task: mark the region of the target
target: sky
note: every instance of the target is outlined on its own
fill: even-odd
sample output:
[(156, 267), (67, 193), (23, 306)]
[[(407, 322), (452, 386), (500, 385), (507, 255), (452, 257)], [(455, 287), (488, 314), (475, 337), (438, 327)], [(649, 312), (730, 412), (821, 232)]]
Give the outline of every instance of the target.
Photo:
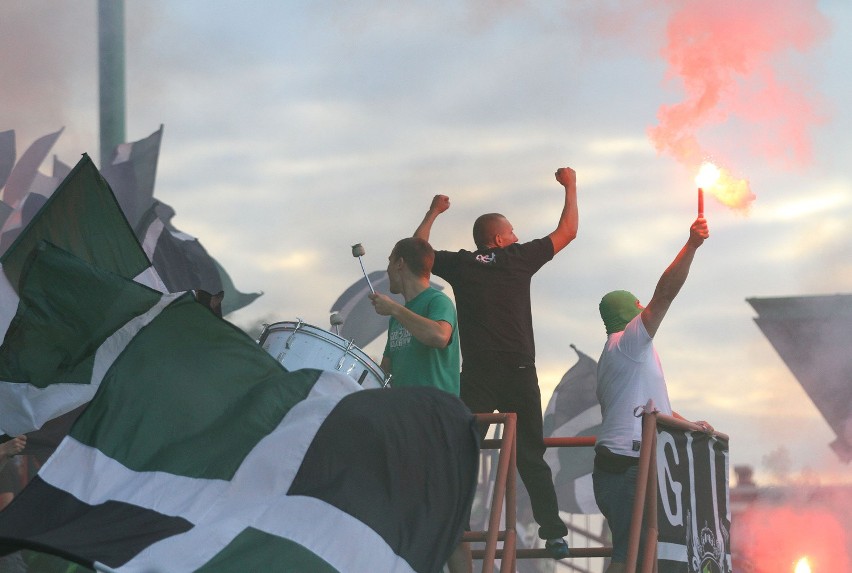
[[(627, 288), (646, 303), (660, 275), (684, 243), (696, 214), (696, 170), (702, 158), (713, 158), (742, 192), (724, 203), (708, 195), (705, 210), (712, 235), (697, 253), (689, 278), (655, 338), (674, 408), (688, 419), (705, 420), (730, 436), (731, 465), (752, 465), (758, 482), (852, 482), (852, 471), (827, 447), (835, 435), (757, 327), (747, 298), (852, 293), (852, 249), (845, 229), (852, 218), (852, 172), (849, 168), (852, 6), (844, 0), (447, 1), (387, 1), (126, 0), (127, 140), (141, 139), (165, 125), (155, 195), (176, 209), (175, 226), (197, 237), (244, 291), (264, 291), (263, 297), (227, 318), (248, 331), (264, 323), (297, 320), (328, 329), (331, 304), (362, 272), (349, 247), (361, 242), (367, 271), (382, 269), (395, 241), (414, 232), (435, 193), (449, 195), (452, 207), (433, 226), (431, 242), (438, 249), (472, 248), (471, 223), (482, 212), (506, 214), (521, 241), (546, 236), (556, 227), (564, 195), (554, 178), (555, 169), (568, 165), (578, 172), (579, 237), (534, 277), (532, 292), (539, 378), (545, 403), (564, 372), (577, 360), (570, 344), (597, 359), (606, 338), (596, 305), (607, 291)], [(15, 129), (19, 155), (37, 137), (65, 128), (53, 152), (70, 165), (84, 152), (99, 160), (96, 1), (5, 0), (0, 7), (0, 130)], [(383, 342), (363, 349), (379, 362)]]

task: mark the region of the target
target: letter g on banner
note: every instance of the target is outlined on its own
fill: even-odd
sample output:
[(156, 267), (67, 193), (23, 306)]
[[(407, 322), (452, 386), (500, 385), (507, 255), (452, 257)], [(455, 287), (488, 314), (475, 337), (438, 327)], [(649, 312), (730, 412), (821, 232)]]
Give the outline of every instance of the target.
[(682, 500), (683, 485), (674, 478), (674, 474), (679, 472), (673, 470), (670, 460), (676, 467), (680, 462), (677, 447), (673, 436), (666, 432), (659, 432), (657, 438), (657, 447), (658, 457), (657, 470), (658, 486), (660, 494), (660, 501), (669, 522), (672, 526), (684, 526)]

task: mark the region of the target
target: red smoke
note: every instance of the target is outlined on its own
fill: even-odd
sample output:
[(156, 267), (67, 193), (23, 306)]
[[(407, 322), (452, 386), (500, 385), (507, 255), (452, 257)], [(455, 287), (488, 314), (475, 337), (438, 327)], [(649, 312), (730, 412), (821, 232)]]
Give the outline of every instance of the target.
[[(677, 104), (661, 106), (658, 112), (659, 124), (648, 131), (658, 151), (669, 153), (693, 172), (704, 159), (722, 151), (710, 152), (699, 143), (697, 134), (702, 127), (737, 120), (737, 134), (726, 134), (727, 138), (761, 155), (803, 163), (810, 158), (810, 129), (818, 120), (815, 104), (809, 99), (807, 86), (783, 78), (796, 53), (805, 53), (827, 34), (829, 24), (817, 8), (818, 0), (681, 0), (673, 3), (675, 10), (667, 25), (667, 43), (662, 53), (668, 62), (668, 77), (682, 80), (685, 99)], [(725, 173), (737, 191), (721, 200), (734, 208), (745, 209), (753, 198), (747, 182), (735, 180)]]
[(732, 524), (732, 551), (741, 561), (741, 569), (750, 573), (794, 573), (797, 562), (804, 557), (808, 559), (812, 573), (838, 573), (842, 571), (851, 571), (845, 531), (837, 516), (826, 508), (799, 506), (761, 506), (755, 505), (736, 517)]

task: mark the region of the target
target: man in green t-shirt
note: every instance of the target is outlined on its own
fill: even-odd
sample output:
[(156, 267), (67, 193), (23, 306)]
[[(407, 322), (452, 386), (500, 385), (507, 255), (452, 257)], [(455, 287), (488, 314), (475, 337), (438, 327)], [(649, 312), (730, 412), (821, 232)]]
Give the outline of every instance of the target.
[[(369, 295), (378, 314), (390, 317), (388, 335), (381, 366), (385, 373), (393, 375), (392, 386), (433, 386), (459, 397), (460, 390), (460, 356), (455, 307), (449, 297), (431, 286), (429, 281), (434, 260), (434, 251), (428, 242), (420, 238), (410, 237), (397, 242), (388, 258), (388, 274), (391, 293), (404, 295), (405, 304), (401, 305), (388, 296), (378, 293)], [(469, 573), (472, 569), (469, 543), (460, 543), (448, 561), (450, 573)]]
[(412, 237), (398, 241), (388, 259), (388, 274), (391, 293), (404, 295), (405, 304), (401, 305), (388, 296), (378, 293), (369, 295), (378, 314), (390, 317), (388, 335), (381, 366), (384, 371), (393, 375), (392, 383), (393, 387), (414, 386), (432, 386), (459, 396), (460, 359), (456, 312), (453, 303), (445, 294), (430, 286), (429, 282), (434, 256), (433, 248), (424, 240)]

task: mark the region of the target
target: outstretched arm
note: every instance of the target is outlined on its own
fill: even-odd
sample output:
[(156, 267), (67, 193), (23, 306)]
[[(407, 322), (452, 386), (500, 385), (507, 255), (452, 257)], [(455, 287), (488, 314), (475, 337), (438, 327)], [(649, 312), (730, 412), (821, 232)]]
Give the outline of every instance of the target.
[(563, 167), (556, 171), (555, 176), (558, 182), (563, 185), (565, 192), (565, 203), (556, 229), (549, 236), (553, 244), (554, 254), (558, 253), (574, 239), (577, 235), (579, 218), (578, 213), (576, 186), (576, 174), (574, 170), (569, 167)]
[(703, 217), (699, 217), (691, 226), (689, 238), (674, 260), (664, 272), (659, 280), (652, 298), (641, 314), (642, 320), (649, 335), (653, 337), (657, 331), (672, 302), (679, 292), (687, 277), (696, 251), (710, 235), (706, 221)]
[(431, 228), (437, 216), (445, 211), (449, 208), (450, 204), (448, 196), (442, 195), (435, 195), (424, 218), (413, 234), (413, 237), (419, 238), (429, 242)]
[(383, 294), (377, 293), (368, 295), (377, 313), (386, 316), (392, 316), (410, 332), (418, 341), (427, 346), (435, 348), (444, 348), (449, 344), (452, 334), (452, 326), (447, 322), (442, 320), (436, 321), (416, 313)]

